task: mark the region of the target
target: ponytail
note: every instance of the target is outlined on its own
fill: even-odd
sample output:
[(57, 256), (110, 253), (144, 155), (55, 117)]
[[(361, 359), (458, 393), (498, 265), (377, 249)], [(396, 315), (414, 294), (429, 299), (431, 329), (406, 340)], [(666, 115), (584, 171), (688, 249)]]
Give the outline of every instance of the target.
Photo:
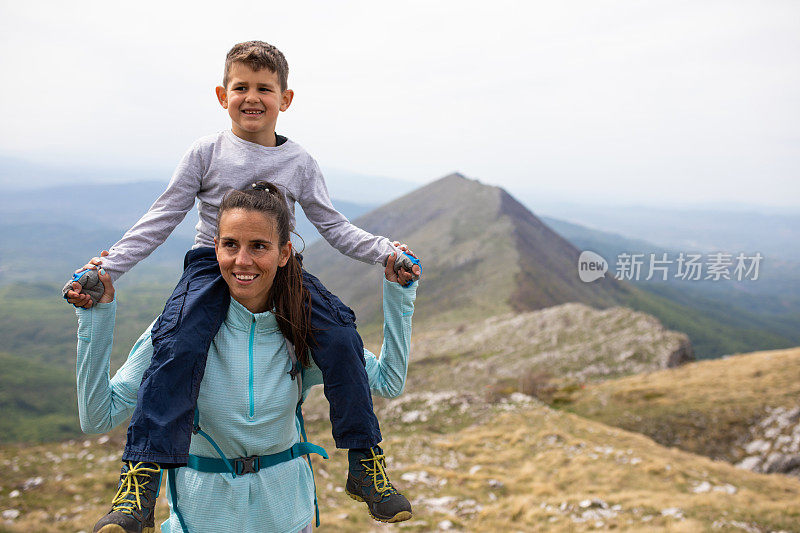
[(309, 351), (311, 338), (310, 325), (310, 314), (311, 304), (308, 292), (302, 282), (302, 256), (292, 251), (286, 265), (278, 269), (270, 292), (280, 330), (287, 339), (293, 343), (298, 359), (304, 368), (308, 368), (310, 364)]

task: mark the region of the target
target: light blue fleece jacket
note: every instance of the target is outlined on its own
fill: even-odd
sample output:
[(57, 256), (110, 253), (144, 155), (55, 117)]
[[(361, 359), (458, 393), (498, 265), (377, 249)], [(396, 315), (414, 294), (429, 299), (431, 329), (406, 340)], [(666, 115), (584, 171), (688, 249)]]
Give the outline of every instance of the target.
[[(290, 377), (291, 364), (284, 339), (271, 312), (253, 314), (232, 298), (227, 316), (212, 343), (198, 399), (199, 423), (229, 458), (278, 453), (301, 441), (295, 412), (298, 396), (297, 385)], [(177, 504), (191, 533), (206, 531), (242, 533), (280, 532), (296, 533), (313, 520), (314, 487), (310, 468), (305, 458), (297, 458), (254, 473), (232, 478), (230, 474), (205, 473), (182, 467), (176, 471)], [(81, 427), (86, 432), (106, 432), (132, 415), (143, 373), (149, 367), (153, 352), (149, 328), (139, 337), (122, 368), (110, 379), (110, 353), (112, 348), (116, 303), (96, 304), (89, 310), (78, 308), (77, 392)], [(417, 283), (406, 288), (383, 279), (384, 338), (379, 359), (365, 349), (366, 368), (372, 392), (385, 397), (399, 396), (404, 387), (410, 350), (411, 326)], [(211, 446), (201, 435), (192, 435), (190, 454), (208, 457), (219, 457)], [(303, 397), (312, 385), (323, 383), (320, 370), (314, 364), (304, 372)], [(162, 531), (177, 532), (182, 531), (170, 499), (171, 516), (162, 526)]]

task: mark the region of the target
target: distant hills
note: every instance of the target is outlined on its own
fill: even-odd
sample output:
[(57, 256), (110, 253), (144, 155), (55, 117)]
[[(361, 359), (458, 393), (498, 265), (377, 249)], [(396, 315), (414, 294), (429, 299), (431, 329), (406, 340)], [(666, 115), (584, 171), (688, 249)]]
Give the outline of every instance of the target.
[[(552, 219), (542, 220), (502, 189), (452, 174), (368, 212), (369, 207), (335, 200), (335, 204), (360, 227), (409, 242), (423, 259), (425, 273), (415, 318), (416, 332), (479, 323), (499, 315), (524, 313), (574, 302), (601, 310), (619, 306), (654, 315), (666, 328), (687, 334), (698, 359), (761, 349), (782, 348), (800, 344), (800, 308), (793, 303), (790, 280), (784, 295), (779, 292), (783, 279), (773, 279), (775, 294), (743, 291), (730, 284), (713, 290), (678, 284), (640, 284), (616, 281), (612, 276), (587, 284), (577, 278), (576, 263), (580, 249), (592, 249), (610, 258), (620, 250), (651, 249), (654, 245)], [(5, 369), (19, 358), (71, 371), (74, 360), (74, 316), (58, 295), (65, 276), (102, 248), (114, 242), (143, 213), (165, 185), (160, 182), (98, 185), (85, 190), (75, 187), (56, 187), (27, 191), (10, 191), (0, 196), (0, 298), (13, 304), (0, 308), (0, 348), (9, 355), (0, 361), (0, 387)], [(196, 213), (190, 212), (187, 219), (162, 247), (120, 281), (118, 294), (121, 302), (114, 360), (119, 362), (141, 331), (155, 318), (179, 276), (184, 253), (191, 245)], [(319, 240), (306, 250), (306, 266), (358, 312), (360, 331), (369, 340), (380, 335), (380, 268), (349, 260)], [(299, 229), (309, 243), (316, 231), (298, 215)], [(56, 391), (47, 381), (49, 377), (43, 374), (41, 385)], [(37, 388), (38, 378), (32, 377), (29, 385)]]
[[(721, 307), (732, 305), (751, 312), (769, 314), (797, 313), (800, 309), (800, 262), (790, 260), (793, 246), (787, 246), (785, 253), (774, 250), (770, 253), (765, 252), (757, 281), (749, 280), (742, 281), (728, 280), (722, 282), (710, 280), (688, 281), (676, 279), (671, 275), (665, 283), (657, 278), (648, 282), (641, 279), (636, 284), (648, 290), (663, 291), (663, 286), (671, 288), (685, 296), (716, 299)], [(709, 253), (724, 250), (734, 255), (739, 252), (753, 253), (763, 248), (754, 244), (751, 248), (734, 248), (734, 243), (712, 250), (666, 246), (653, 235), (644, 239), (630, 238), (613, 232), (594, 229), (555, 218), (545, 216), (541, 219), (558, 233), (582, 250), (594, 250), (611, 262), (621, 253), (640, 253), (646, 258), (652, 253), (659, 257), (665, 252), (673, 261), (681, 252)], [(770, 227), (763, 227), (759, 229), (765, 240), (778, 237), (770, 235)], [(642, 228), (630, 228), (630, 234), (643, 234)], [(728, 218), (739, 218), (729, 212)], [(680, 213), (676, 212), (674, 217), (681, 217)], [(800, 226), (800, 216), (796, 221)], [(796, 238), (800, 239), (800, 229)], [(791, 236), (787, 233), (784, 238)], [(704, 231), (698, 227), (697, 231)]]
[[(511, 311), (532, 310), (569, 302), (580, 302), (594, 307), (625, 306), (657, 316), (668, 328), (688, 333), (699, 359), (756, 349), (788, 347), (800, 343), (800, 331), (795, 327), (800, 309), (777, 314), (772, 303), (762, 310), (744, 304), (763, 300), (765, 296), (745, 295), (741, 308), (731, 305), (737, 291), (721, 292), (689, 290), (686, 285), (623, 283), (613, 279), (613, 273), (591, 283), (582, 283), (577, 276), (578, 247), (557, 233), (501, 188), (489, 186), (453, 173), (370, 212), (353, 222), (361, 228), (408, 242), (422, 258), (425, 270), (422, 295), (418, 303), (418, 315), (425, 321), (457, 323)], [(379, 323), (379, 268), (352, 262), (321, 241), (313, 244), (305, 254), (307, 267), (354, 309), (368, 335)], [(653, 245), (551, 219), (550, 224), (567, 235), (582, 248), (602, 252), (608, 260), (621, 250), (653, 250)]]
[[(634, 283), (635, 287), (652, 297), (631, 302), (630, 306), (658, 316), (668, 327), (689, 333), (699, 357), (708, 357), (766, 348), (790, 347), (800, 343), (800, 263), (773, 258), (766, 258), (758, 281), (684, 281), (671, 278), (665, 282), (655, 279), (648, 282), (642, 279)], [(621, 253), (669, 254), (674, 259), (679, 250), (643, 240), (627, 238), (615, 233), (593, 229), (549, 217), (542, 217), (543, 221), (581, 250), (592, 250), (611, 261)]]
[(78, 434), (78, 415), (74, 372), (62, 366), (53, 366), (21, 356), (0, 352), (0, 409), (4, 415), (0, 419), (0, 444), (17, 441), (28, 442), (59, 440), (73, 437)]
[[(132, 183), (56, 186), (31, 190), (9, 190), (0, 197), (0, 286), (13, 282), (60, 282), (64, 276), (83, 264), (101, 250), (113, 244), (141, 217), (164, 190), (166, 183), (159, 181), (132, 182)], [(150, 278), (157, 278), (166, 283), (175, 283), (180, 275), (184, 253), (193, 245), (198, 216), (196, 210), (192, 208), (170, 237), (148, 258), (120, 280), (123, 285), (150, 282)], [(317, 231), (298, 209), (297, 230), (307, 242), (319, 237)], [(335, 200), (335, 205), (346, 216), (354, 218), (366, 212), (370, 208), (351, 202)]]
[[(481, 316), (516, 310), (528, 310), (571, 301), (595, 306), (624, 305), (657, 316), (667, 327), (688, 333), (699, 358), (758, 349), (779, 348), (800, 344), (800, 267), (790, 262), (766, 261), (759, 281), (750, 283), (654, 282), (617, 283), (609, 272), (606, 279), (585, 285), (574, 276), (577, 250), (592, 249), (610, 260), (622, 251), (673, 251), (658, 244), (588, 228), (549, 217), (539, 218), (503, 190), (453, 175), (411, 192), (370, 213), (371, 207), (334, 198), (335, 205), (349, 218), (365, 228), (408, 241), (424, 259), (427, 297), (420, 300), (419, 316), (458, 320), (460, 316)], [(82, 186), (56, 186), (31, 190), (6, 191), (0, 198), (0, 286), (12, 284), (61, 284), (63, 277), (100, 250), (116, 241), (164, 189), (164, 181)], [(361, 326), (376, 326), (380, 273), (333, 252), (297, 208), (298, 230), (309, 246), (305, 264), (359, 312)], [(120, 280), (119, 288), (147, 285), (167, 294), (179, 276), (185, 251), (192, 245), (197, 213), (192, 210), (171, 237), (150, 257)], [(343, 176), (334, 178), (331, 191), (359, 186), (378, 195), (382, 180), (363, 176)], [(407, 184), (387, 182), (385, 196), (394, 196)]]
[(794, 246), (800, 236), (800, 204), (793, 207), (772, 207), (724, 202), (698, 204), (688, 190), (684, 205), (662, 205), (654, 201), (647, 205), (619, 202), (576, 203), (565, 199), (557, 201), (544, 198), (529, 190), (515, 191), (516, 198), (539, 214), (598, 230), (620, 234), (633, 239), (643, 239), (669, 248), (687, 251), (708, 251), (721, 250), (749, 252), (758, 251), (774, 260), (800, 261), (800, 249)]

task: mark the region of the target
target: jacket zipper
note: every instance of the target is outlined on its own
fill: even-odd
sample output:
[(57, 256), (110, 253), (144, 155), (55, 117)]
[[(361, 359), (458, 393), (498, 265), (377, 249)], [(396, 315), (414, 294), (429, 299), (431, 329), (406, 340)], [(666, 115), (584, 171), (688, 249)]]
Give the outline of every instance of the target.
[(253, 317), (250, 330), (249, 349), (249, 418), (254, 419), (254, 367), (253, 360), (254, 340), (256, 325), (256, 319)]

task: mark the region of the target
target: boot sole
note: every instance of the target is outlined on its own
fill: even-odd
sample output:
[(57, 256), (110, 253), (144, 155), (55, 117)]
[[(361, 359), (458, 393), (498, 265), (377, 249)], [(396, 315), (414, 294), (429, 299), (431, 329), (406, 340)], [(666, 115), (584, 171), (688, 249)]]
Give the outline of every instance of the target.
[[(107, 524), (97, 531), (96, 533), (128, 533), (123, 527), (115, 524)], [(152, 527), (146, 527), (142, 529), (142, 533), (154, 533), (154, 526)]]
[[(393, 517), (385, 518), (378, 517), (374, 515), (367, 504), (367, 509), (369, 514), (374, 520), (386, 523), (395, 523), (404, 521), (408, 520), (412, 517), (412, 513), (409, 511), (401, 511), (394, 515)], [(345, 493), (352, 499), (359, 502), (366, 502), (362, 497), (350, 492), (349, 490), (345, 489)]]

